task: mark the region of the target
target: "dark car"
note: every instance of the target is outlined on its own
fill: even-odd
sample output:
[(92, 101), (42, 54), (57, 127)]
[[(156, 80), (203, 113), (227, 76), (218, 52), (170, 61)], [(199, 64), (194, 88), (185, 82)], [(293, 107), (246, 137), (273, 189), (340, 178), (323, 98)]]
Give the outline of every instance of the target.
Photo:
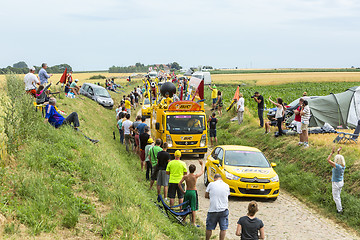
[(113, 108), (114, 102), (109, 93), (104, 87), (90, 83), (84, 83), (80, 89), (80, 94), (81, 94), (95, 101), (101, 105), (105, 107)]

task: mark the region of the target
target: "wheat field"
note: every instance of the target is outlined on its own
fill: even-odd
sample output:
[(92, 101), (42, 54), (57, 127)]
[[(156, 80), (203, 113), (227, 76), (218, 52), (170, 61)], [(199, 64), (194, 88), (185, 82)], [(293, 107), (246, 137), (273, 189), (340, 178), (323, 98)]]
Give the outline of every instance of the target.
[(307, 82), (355, 82), (360, 81), (360, 72), (302, 72), (300, 73), (265, 73), (243, 74), (215, 74), (211, 75), (212, 81), (213, 83), (224, 84), (234, 84), (247, 83), (254, 84), (259, 86), (270, 85), (275, 85), (288, 83)]

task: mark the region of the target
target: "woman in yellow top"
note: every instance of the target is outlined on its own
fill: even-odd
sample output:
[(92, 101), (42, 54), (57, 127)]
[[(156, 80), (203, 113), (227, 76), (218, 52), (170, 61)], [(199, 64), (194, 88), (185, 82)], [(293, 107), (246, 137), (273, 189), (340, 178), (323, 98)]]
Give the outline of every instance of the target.
[(211, 95), (212, 101), (212, 109), (210, 110), (214, 110), (215, 108), (216, 102), (217, 104), (217, 99), (218, 91), (215, 85), (214, 84), (212, 88), (209, 84), (209, 87), (212, 91)]

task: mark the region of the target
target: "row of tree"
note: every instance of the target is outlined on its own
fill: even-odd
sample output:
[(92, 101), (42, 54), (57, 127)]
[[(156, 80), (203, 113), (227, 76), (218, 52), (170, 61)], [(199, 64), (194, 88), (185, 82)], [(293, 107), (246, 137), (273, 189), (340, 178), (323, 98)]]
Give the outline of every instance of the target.
[(141, 63), (137, 63), (134, 65), (123, 67), (117, 66), (113, 66), (109, 68), (109, 73), (126, 73), (143, 72), (147, 72), (151, 68), (154, 70), (165, 70), (176, 71), (182, 69), (182, 67), (176, 62), (172, 62), (174, 63), (164, 64), (159, 64), (145, 65)]
[[(14, 73), (19, 74), (25, 74), (29, 72), (29, 67), (24, 61), (20, 61), (20, 62), (13, 64), (13, 66), (9, 66), (5, 68), (0, 68), (0, 74)], [(72, 67), (70, 65), (66, 64), (58, 64), (60, 65), (55, 65), (47, 68), (47, 72), (50, 73), (63, 73), (66, 67), (69, 70), (67, 71), (72, 71)], [(36, 74), (41, 68), (41, 66), (34, 66), (36, 70)]]

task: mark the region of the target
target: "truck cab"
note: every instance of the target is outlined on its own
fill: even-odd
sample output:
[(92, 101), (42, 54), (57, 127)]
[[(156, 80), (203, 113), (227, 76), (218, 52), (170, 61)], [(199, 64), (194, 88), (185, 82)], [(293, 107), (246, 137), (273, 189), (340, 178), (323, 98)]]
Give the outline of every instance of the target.
[(203, 158), (207, 151), (207, 120), (203, 106), (194, 101), (177, 101), (172, 103), (167, 107), (165, 108), (160, 105), (154, 105), (151, 118), (151, 127), (153, 136), (159, 138), (168, 143), (168, 151), (170, 154), (174, 154), (176, 150), (180, 150), (182, 154), (199, 154), (199, 158)]

